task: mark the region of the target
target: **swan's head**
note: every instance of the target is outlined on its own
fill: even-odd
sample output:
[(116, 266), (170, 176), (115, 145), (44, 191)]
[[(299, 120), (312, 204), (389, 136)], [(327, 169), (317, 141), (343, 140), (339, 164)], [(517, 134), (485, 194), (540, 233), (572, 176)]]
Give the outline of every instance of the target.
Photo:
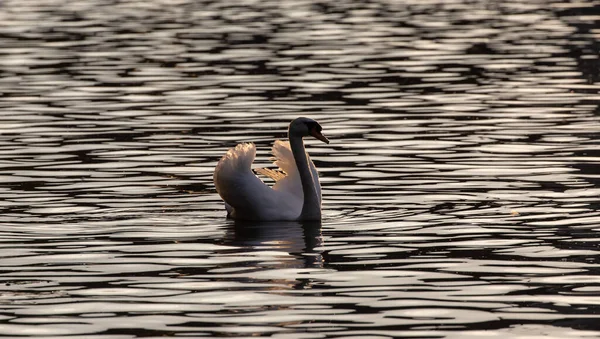
[(290, 123), (289, 128), (289, 133), (290, 137), (294, 136), (297, 137), (312, 136), (319, 140), (329, 144), (329, 140), (322, 134), (322, 128), (318, 122), (312, 119), (301, 117), (295, 119)]

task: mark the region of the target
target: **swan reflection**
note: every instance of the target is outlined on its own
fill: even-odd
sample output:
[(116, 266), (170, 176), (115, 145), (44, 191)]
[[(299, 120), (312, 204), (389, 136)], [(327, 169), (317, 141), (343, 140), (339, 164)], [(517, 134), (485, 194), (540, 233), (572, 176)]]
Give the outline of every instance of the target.
[[(231, 226), (226, 237), (228, 244), (255, 250), (274, 250), (286, 252), (300, 260), (292, 266), (312, 267), (322, 267), (323, 263), (322, 253), (319, 249), (323, 243), (321, 231), (322, 221), (241, 221), (237, 220), (232, 222)], [(291, 263), (287, 262), (284, 265), (289, 267)]]

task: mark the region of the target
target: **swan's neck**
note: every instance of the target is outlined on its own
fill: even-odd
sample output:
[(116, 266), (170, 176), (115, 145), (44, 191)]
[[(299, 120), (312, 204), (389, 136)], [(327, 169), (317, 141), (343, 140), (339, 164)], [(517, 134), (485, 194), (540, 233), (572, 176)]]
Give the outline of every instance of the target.
[(299, 218), (301, 220), (321, 220), (321, 208), (320, 203), (309, 166), (307, 156), (302, 138), (302, 137), (289, 135), (289, 139), (291, 148), (300, 177), (303, 191), (303, 205), (301, 214)]

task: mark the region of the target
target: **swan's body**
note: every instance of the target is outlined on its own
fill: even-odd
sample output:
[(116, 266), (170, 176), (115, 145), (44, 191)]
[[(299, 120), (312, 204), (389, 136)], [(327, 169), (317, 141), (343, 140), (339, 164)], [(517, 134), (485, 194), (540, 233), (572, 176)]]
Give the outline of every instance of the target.
[(272, 178), (277, 182), (272, 188), (267, 185), (253, 173), (251, 167), (256, 155), (256, 146), (251, 143), (242, 143), (229, 150), (216, 166), (214, 174), (214, 181), (217, 192), (225, 202), (228, 215), (235, 219), (250, 220), (321, 220), (321, 192), (317, 170), (305, 150), (302, 137), (312, 135), (325, 142), (329, 142), (321, 133), (321, 126), (313, 120), (305, 118), (298, 118), (291, 122), (288, 132), (289, 142), (276, 140), (272, 149), (275, 158), (274, 162), (283, 172), (260, 168), (257, 172)]

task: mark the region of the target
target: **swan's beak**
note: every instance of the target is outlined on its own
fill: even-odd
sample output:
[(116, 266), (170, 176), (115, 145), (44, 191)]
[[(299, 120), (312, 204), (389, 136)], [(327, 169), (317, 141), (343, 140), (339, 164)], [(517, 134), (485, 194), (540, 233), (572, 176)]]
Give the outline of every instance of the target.
[(329, 140), (320, 132), (313, 128), (311, 131), (311, 135), (317, 139), (322, 141), (327, 144), (329, 144)]

